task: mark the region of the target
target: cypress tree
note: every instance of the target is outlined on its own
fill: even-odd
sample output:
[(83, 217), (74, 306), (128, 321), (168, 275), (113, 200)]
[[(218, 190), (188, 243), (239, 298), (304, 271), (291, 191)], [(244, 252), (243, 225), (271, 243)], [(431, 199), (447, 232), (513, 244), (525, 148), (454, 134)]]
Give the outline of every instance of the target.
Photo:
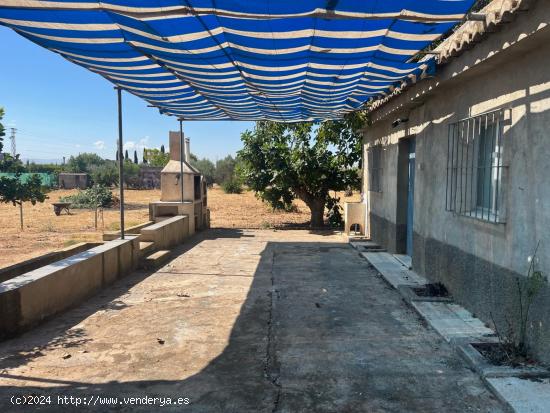
[(138, 151), (134, 150), (134, 163), (137, 164), (139, 163), (138, 160), (137, 152)]
[(127, 162), (129, 159), (129, 157), (128, 150), (125, 150), (125, 156), (124, 158)]
[(160, 150), (163, 155), (165, 153), (165, 149), (164, 145), (161, 145), (161, 146)]

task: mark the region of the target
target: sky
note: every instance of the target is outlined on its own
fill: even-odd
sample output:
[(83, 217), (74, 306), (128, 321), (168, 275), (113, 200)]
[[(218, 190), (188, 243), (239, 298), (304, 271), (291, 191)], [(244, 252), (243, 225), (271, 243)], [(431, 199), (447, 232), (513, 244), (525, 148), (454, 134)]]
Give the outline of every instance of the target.
[[(16, 148), (22, 159), (60, 161), (65, 157), (83, 152), (94, 152), (105, 158), (114, 159), (116, 152), (116, 142), (118, 137), (117, 98), (112, 84), (98, 75), (67, 61), (58, 55), (38, 46), (0, 25), (0, 107), (4, 107), (6, 113), (2, 122), (8, 131), (4, 142), (6, 151), (10, 149), (9, 128), (16, 127)], [(159, 148), (163, 143), (168, 151), (168, 131), (179, 130), (179, 123), (175, 118), (159, 114), (158, 109), (147, 107), (147, 102), (123, 91), (123, 131), (125, 146), (131, 156), (136, 148), (140, 158), (144, 147)], [(253, 127), (253, 123), (232, 121), (194, 122), (184, 122), (184, 136), (191, 138), (191, 152), (202, 158), (206, 157), (215, 161), (229, 154), (233, 155), (241, 148), (240, 133)]]

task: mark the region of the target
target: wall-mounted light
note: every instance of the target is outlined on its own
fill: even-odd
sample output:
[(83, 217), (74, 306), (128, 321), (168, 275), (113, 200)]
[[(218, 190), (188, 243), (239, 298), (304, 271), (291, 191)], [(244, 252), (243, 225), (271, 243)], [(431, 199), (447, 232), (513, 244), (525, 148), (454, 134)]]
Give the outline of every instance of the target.
[(410, 120), (407, 118), (399, 118), (392, 122), (392, 127), (394, 128), (398, 126), (399, 124), (408, 122)]

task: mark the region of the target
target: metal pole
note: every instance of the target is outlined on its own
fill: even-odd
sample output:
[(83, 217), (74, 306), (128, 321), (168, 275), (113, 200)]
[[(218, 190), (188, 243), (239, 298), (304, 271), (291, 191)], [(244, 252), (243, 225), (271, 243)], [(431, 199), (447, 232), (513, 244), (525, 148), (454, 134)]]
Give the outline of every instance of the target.
[(183, 204), (184, 198), (183, 172), (184, 150), (184, 145), (183, 128), (183, 124), (182, 126), (183, 120), (179, 118), (180, 128), (180, 175), (181, 197), (181, 201)]
[(119, 162), (119, 170), (120, 212), (120, 227), (121, 239), (125, 239), (124, 214), (124, 173), (123, 169), (124, 165), (123, 146), (122, 118), (122, 105), (121, 88), (116, 87), (118, 100), (118, 140)]

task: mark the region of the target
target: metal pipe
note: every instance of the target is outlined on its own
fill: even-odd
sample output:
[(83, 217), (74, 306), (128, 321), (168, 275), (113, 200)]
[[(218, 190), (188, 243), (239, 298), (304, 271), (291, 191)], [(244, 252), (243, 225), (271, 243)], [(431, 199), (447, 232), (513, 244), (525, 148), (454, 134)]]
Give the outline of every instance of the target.
[(184, 150), (183, 124), (182, 126), (183, 120), (179, 118), (180, 128), (180, 175), (181, 197), (181, 202), (183, 203), (184, 199), (184, 195), (183, 176), (184, 178), (183, 172)]
[(125, 239), (124, 214), (124, 173), (123, 169), (124, 165), (123, 146), (122, 118), (122, 103), (121, 88), (115, 87), (117, 91), (118, 105), (118, 140), (119, 162), (119, 183), (120, 211), (120, 227), (121, 239)]

